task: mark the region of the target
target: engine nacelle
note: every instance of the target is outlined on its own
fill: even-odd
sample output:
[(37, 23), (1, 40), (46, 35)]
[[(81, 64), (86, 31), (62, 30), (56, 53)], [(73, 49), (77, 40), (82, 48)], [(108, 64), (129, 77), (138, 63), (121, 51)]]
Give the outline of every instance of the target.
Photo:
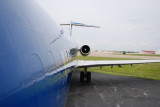
[(83, 45), (80, 50), (80, 52), (82, 56), (86, 56), (89, 55), (90, 51), (90, 47), (87, 45)]

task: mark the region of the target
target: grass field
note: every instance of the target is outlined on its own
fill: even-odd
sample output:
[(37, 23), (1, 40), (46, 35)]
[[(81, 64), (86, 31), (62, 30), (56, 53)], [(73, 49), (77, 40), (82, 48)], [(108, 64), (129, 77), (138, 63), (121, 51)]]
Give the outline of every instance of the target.
[[(147, 79), (160, 80), (160, 63), (150, 63), (148, 64), (136, 64), (132, 66), (130, 65), (123, 65), (122, 68), (119, 68), (118, 66), (114, 66), (112, 69), (110, 66), (101, 67), (103, 68), (101, 70), (100, 67), (92, 67), (88, 68), (88, 71), (93, 72), (95, 72), (109, 74), (113, 75), (128, 76), (142, 78)], [(85, 57), (81, 56), (77, 56), (76, 59), (79, 60), (132, 60), (134, 59), (122, 58), (115, 58), (101, 57), (97, 57), (89, 56)], [(78, 70), (82, 70), (84, 69), (80, 69)]]
[(82, 56), (78, 56), (77, 55), (76, 60), (138, 60), (138, 59), (124, 58), (119, 58), (107, 57), (103, 57), (89, 56), (86, 57)]
[[(151, 56), (156, 57), (160, 57), (160, 54), (134, 54), (126, 53), (128, 54), (124, 54), (126, 55), (139, 56)], [(123, 55), (121, 54), (114, 54), (117, 55)]]

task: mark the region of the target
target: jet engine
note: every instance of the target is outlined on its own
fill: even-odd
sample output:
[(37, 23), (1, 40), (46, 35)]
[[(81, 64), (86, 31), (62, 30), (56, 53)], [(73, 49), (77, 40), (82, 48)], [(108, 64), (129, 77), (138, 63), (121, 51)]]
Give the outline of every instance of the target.
[(90, 47), (87, 45), (83, 45), (80, 50), (80, 52), (82, 56), (86, 56), (89, 55), (90, 51)]

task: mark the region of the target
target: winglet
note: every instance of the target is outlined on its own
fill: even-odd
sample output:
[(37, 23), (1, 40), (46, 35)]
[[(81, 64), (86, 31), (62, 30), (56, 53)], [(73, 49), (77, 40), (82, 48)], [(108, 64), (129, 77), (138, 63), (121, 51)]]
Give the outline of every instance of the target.
[(60, 26), (64, 26), (69, 25), (70, 27), (70, 37), (72, 34), (72, 27), (75, 26), (88, 27), (101, 28), (99, 26), (89, 25), (88, 25), (81, 23), (74, 22), (70, 22), (70, 24), (60, 24)]

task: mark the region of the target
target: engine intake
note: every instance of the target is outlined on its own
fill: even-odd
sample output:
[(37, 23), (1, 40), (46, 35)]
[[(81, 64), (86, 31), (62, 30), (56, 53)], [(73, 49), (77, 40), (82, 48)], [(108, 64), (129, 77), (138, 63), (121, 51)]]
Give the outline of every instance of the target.
[(90, 47), (87, 45), (83, 45), (80, 50), (80, 52), (82, 56), (86, 56), (89, 55), (90, 51)]

